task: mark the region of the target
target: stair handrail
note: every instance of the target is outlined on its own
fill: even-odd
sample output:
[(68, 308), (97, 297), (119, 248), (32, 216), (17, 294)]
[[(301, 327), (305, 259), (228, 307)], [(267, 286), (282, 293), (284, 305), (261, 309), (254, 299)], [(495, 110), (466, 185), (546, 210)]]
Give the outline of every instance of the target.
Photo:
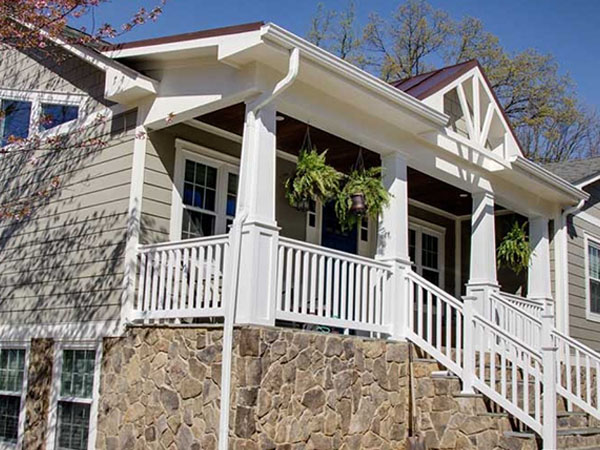
[[(510, 300), (504, 297), (503, 294), (492, 292), (490, 295), (490, 307), (491, 307), (489, 320), (495, 323), (509, 333), (514, 333), (516, 337), (521, 339), (528, 345), (537, 348), (541, 346), (542, 320), (528, 312), (519, 308)], [(516, 323), (508, 324), (505, 317), (500, 315), (500, 311), (498, 311), (497, 304), (501, 305), (521, 320), (523, 326), (522, 330), (518, 330), (520, 324)]]
[[(600, 420), (600, 354), (586, 345), (554, 328), (551, 333), (554, 343), (558, 350), (556, 384), (558, 393), (568, 401), (569, 410), (573, 404)], [(596, 372), (596, 379), (595, 393), (592, 389), (592, 379), (591, 375), (592, 363)], [(573, 386), (573, 380), (571, 374), (571, 370), (573, 366), (573, 357), (575, 360), (575, 386)], [(585, 387), (585, 393), (582, 389), (582, 370), (586, 371), (584, 379)], [(580, 352), (587, 362), (585, 365), (580, 364)], [(572, 354), (570, 349), (574, 349), (578, 353)], [(593, 400), (595, 395), (596, 399), (595, 406)]]

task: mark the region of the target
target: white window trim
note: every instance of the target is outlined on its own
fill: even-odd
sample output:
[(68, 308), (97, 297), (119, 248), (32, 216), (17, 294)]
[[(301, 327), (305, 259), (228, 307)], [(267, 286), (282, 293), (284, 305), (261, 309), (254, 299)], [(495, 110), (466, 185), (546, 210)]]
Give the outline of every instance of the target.
[(585, 278), (585, 291), (586, 313), (586, 319), (590, 321), (600, 322), (600, 314), (591, 311), (591, 303), (590, 280), (589, 269), (590, 265), (589, 258), (589, 247), (590, 243), (594, 244), (596, 247), (600, 248), (600, 239), (586, 231), (584, 231), (584, 244)]
[[(23, 438), (25, 430), (26, 412), (26, 401), (28, 385), (29, 360), (30, 356), (30, 341), (4, 341), (0, 343), (0, 350), (5, 349), (17, 349), (25, 351), (24, 362), (24, 370), (22, 388), (20, 400), (20, 407), (18, 423), (17, 443), (15, 444), (0, 442), (0, 450), (21, 450), (23, 447)], [(4, 392), (0, 392), (3, 395), (15, 395), (12, 393)]]
[(176, 146), (175, 165), (172, 186), (172, 196), (170, 230), (170, 241), (178, 241), (182, 239), (181, 231), (184, 205), (183, 200), (183, 193), (185, 169), (185, 161), (190, 160), (217, 168), (217, 182), (216, 215), (215, 230), (218, 235), (220, 230), (224, 230), (227, 217), (225, 212), (227, 191), (227, 173), (233, 173), (239, 175), (239, 158), (196, 144), (191, 143), (180, 139), (176, 139)]
[[(0, 89), (0, 100), (6, 100), (25, 101), (31, 103), (31, 113), (29, 127), (29, 137), (36, 135), (42, 138), (46, 138), (58, 134), (69, 132), (73, 127), (73, 125), (80, 122), (82, 118), (81, 112), (87, 99), (86, 95), (80, 94), (37, 91), (22, 91), (7, 89)], [(42, 107), (42, 103), (58, 104), (62, 105), (78, 107), (78, 117), (74, 119), (47, 130), (39, 130), (37, 124), (41, 114)]]
[[(90, 342), (88, 341), (56, 341), (54, 345), (54, 353), (51, 388), (51, 398), (49, 407), (48, 424), (48, 431), (46, 441), (46, 450), (55, 450), (56, 446), (57, 427), (58, 423), (57, 410), (59, 401), (70, 401), (90, 404), (90, 418), (88, 440), (88, 450), (94, 450), (97, 432), (98, 408), (99, 399), (101, 366), (102, 356), (102, 340)], [(60, 398), (60, 391), (62, 368), (62, 362), (63, 350), (95, 350), (95, 356), (94, 377), (92, 395), (92, 399), (66, 398)]]
[(423, 266), (421, 261), (422, 257), (421, 251), (422, 247), (422, 239), (419, 239), (423, 232), (437, 238), (438, 240), (438, 259), (439, 286), (443, 291), (445, 288), (445, 238), (446, 228), (426, 221), (409, 216), (409, 224), (408, 229), (416, 232), (415, 249), (415, 261), (412, 261), (415, 266), (418, 274), (422, 275)]

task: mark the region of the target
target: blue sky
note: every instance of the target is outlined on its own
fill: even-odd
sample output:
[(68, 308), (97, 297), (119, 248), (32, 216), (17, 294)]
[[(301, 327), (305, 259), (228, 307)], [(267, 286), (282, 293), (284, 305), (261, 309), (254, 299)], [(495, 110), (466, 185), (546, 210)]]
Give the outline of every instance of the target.
[[(501, 43), (505, 48), (516, 51), (532, 47), (542, 52), (554, 54), (563, 73), (569, 73), (576, 84), (577, 92), (583, 101), (600, 110), (600, 26), (600, 0), (429, 0), (433, 6), (444, 9), (456, 19), (468, 15), (480, 18), (488, 30), (499, 36)], [(169, 0), (164, 13), (157, 23), (146, 25), (126, 35), (123, 39), (129, 40), (166, 35), (260, 20), (274, 22), (304, 37), (319, 0), (280, 0), (276, 1), (258, 0)], [(107, 20), (114, 24), (121, 24), (140, 5), (154, 5), (153, 0), (112, 0), (111, 4), (103, 6), (96, 16), (96, 24)], [(385, 17), (397, 7), (398, 1), (384, 0), (356, 0), (357, 14), (360, 21), (365, 21), (369, 11), (376, 11)], [(346, 7), (347, 0), (322, 1), (328, 8), (339, 9)]]

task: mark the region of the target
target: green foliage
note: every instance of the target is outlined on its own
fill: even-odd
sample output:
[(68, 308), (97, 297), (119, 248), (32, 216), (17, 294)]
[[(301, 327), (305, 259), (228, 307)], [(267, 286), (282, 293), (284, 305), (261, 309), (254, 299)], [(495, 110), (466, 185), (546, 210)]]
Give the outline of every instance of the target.
[(375, 220), (378, 216), (389, 203), (390, 199), (390, 195), (381, 182), (381, 167), (371, 167), (373, 168), (354, 170), (348, 175), (345, 183), (337, 195), (335, 201), (335, 211), (339, 222), (343, 230), (347, 230), (357, 225), (360, 219), (355, 215), (350, 213), (350, 208), (352, 204), (351, 196), (357, 194), (363, 194), (365, 204), (367, 208), (367, 215)]
[(339, 186), (342, 175), (326, 163), (326, 151), (319, 154), (315, 148), (309, 150), (305, 149), (301, 150), (296, 167), (295, 173), (285, 181), (286, 197), (291, 206), (298, 207), (310, 200), (318, 200), (326, 202), (334, 198), (339, 190)]
[(527, 224), (526, 222), (521, 225), (515, 222), (512, 228), (505, 236), (497, 249), (497, 254), (498, 264), (508, 268), (518, 275), (523, 271), (528, 269), (532, 251), (525, 229)]

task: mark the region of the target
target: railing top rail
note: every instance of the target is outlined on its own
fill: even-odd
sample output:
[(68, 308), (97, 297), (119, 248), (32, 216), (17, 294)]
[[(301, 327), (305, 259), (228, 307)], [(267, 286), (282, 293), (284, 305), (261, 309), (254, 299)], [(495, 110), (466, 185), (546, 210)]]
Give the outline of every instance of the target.
[(514, 294), (507, 293), (500, 290), (499, 295), (515, 301), (528, 304), (539, 307), (543, 309), (545, 305), (544, 304), (542, 300), (536, 299), (532, 299), (524, 297)]
[(527, 352), (541, 363), (542, 355), (537, 351), (533, 349), (504, 330), (495, 324), (476, 313), (473, 315), (473, 319), (491, 329), (496, 333), (520, 348)]
[(223, 243), (228, 241), (228, 237), (227, 233), (222, 235), (218, 235), (184, 240), (163, 242), (154, 244), (140, 245), (138, 248), (138, 252), (143, 253), (158, 250), (171, 249), (197, 247), (196, 246), (206, 245)]
[(388, 264), (370, 258), (352, 254), (337, 250), (324, 247), (318, 245), (284, 237), (279, 237), (279, 242), (286, 247), (289, 247), (300, 250), (307, 250), (325, 256), (332, 256), (339, 257), (348, 261), (371, 266), (391, 272), (392, 270)]
[(555, 329), (552, 330), (552, 335), (567, 342), (572, 346), (577, 348), (581, 352), (585, 353), (594, 358), (600, 360), (600, 354), (577, 340), (571, 337), (566, 335)]
[(517, 307), (511, 302), (506, 300), (502, 295), (492, 292), (491, 297), (496, 301), (503, 304), (505, 306), (520, 315), (525, 317), (535, 323), (541, 327), (542, 323), (541, 320), (526, 311), (522, 310)]
[(437, 286), (411, 270), (412, 271), (407, 271), (407, 276), (417, 282), (423, 285), (428, 289), (432, 291), (437, 295), (442, 298), (449, 303), (462, 312), (463, 304), (457, 299)]

